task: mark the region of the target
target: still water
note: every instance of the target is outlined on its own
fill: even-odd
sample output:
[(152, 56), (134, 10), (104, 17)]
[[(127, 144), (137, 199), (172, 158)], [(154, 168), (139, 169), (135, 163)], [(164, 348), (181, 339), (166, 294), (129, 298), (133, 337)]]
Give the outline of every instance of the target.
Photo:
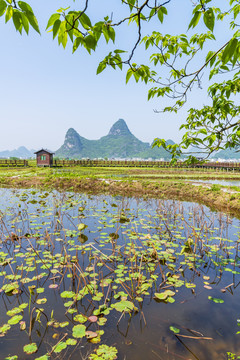
[(238, 180), (198, 180), (196, 181), (200, 183), (213, 184), (217, 184), (225, 186), (239, 186), (240, 188), (240, 181)]
[[(238, 252), (240, 228), (239, 220), (220, 213), (210, 211), (207, 207), (193, 203), (168, 200), (127, 198), (118, 196), (88, 196), (81, 194), (25, 190), (0, 189), (0, 310), (0, 359), (89, 359), (90, 354), (102, 344), (115, 347), (118, 351), (118, 359), (144, 360), (149, 359), (173, 360), (178, 359), (230, 359), (229, 351), (237, 355), (239, 349), (240, 331), (238, 319), (240, 315), (239, 302), (240, 265)], [(29, 351), (24, 346), (33, 344)]]

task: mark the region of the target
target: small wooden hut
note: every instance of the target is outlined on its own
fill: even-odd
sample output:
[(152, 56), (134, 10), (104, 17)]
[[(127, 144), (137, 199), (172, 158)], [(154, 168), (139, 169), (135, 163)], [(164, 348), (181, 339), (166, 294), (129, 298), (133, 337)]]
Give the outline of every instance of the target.
[(42, 149), (35, 152), (36, 155), (37, 165), (38, 166), (52, 166), (53, 164), (53, 157), (54, 153), (46, 149)]

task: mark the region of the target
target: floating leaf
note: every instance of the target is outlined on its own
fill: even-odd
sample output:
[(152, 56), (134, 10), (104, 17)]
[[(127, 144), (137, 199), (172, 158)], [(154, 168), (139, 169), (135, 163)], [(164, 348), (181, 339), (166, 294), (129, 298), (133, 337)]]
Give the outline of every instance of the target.
[(37, 345), (36, 343), (32, 343), (27, 345), (26, 344), (23, 348), (23, 351), (28, 354), (32, 354), (36, 352), (38, 348), (37, 349)]
[(73, 298), (76, 294), (72, 291), (64, 291), (59, 295), (63, 298)]
[(6, 332), (12, 327), (8, 324), (5, 324), (1, 326), (0, 329), (0, 334), (6, 334)]
[(94, 354), (92, 354), (89, 356), (89, 360), (102, 359), (110, 360), (114, 360), (117, 359), (117, 355), (118, 351), (115, 347), (104, 345), (100, 345), (98, 349), (95, 349)]
[(93, 322), (97, 322), (98, 318), (99, 317), (93, 315), (89, 317), (88, 316), (88, 320), (93, 323)]
[(88, 237), (86, 235), (82, 234), (78, 236), (78, 240), (83, 244), (88, 241)]
[(86, 316), (82, 314), (77, 314), (74, 318), (74, 320), (81, 323), (85, 323), (88, 319), (87, 316)]
[(16, 307), (11, 310), (7, 311), (7, 315), (9, 316), (13, 316), (17, 314), (23, 310), (18, 307)]
[(2, 290), (6, 292), (4, 293), (9, 293), (15, 291), (13, 290), (17, 290), (19, 286), (18, 283), (10, 283), (12, 284), (7, 284), (2, 286)]
[(101, 335), (105, 334), (104, 333), (104, 332), (103, 330), (99, 330), (95, 332), (98, 334), (96, 335), (98, 336), (87, 340), (91, 343), (94, 343), (95, 344), (100, 342), (101, 340)]
[(213, 296), (208, 296), (208, 299), (211, 300), (216, 303), (224, 303), (224, 300), (223, 299), (215, 298), (211, 297)]
[(85, 336), (86, 330), (86, 326), (79, 324), (81, 325), (77, 325), (73, 327), (73, 337), (77, 338), (81, 338)]
[(157, 299), (162, 300), (166, 300), (167, 298), (167, 297), (175, 295), (175, 292), (174, 292), (170, 290), (166, 290), (160, 293), (156, 293), (154, 294)]
[(60, 341), (56, 346), (54, 349), (55, 354), (56, 353), (60, 353), (62, 350), (66, 349), (67, 345), (66, 342), (64, 342)]
[(48, 355), (44, 355), (42, 356), (34, 359), (37, 360), (49, 360), (49, 356)]
[(106, 321), (107, 323), (107, 318), (103, 317), (98, 318), (98, 321), (97, 322), (99, 326), (101, 326), (105, 325)]
[(205, 288), (209, 290), (213, 289), (212, 288), (212, 287), (208, 285), (204, 285), (204, 289)]
[(16, 315), (14, 316), (10, 319), (8, 320), (8, 324), (13, 325), (17, 324), (17, 322), (18, 324), (20, 320), (21, 321), (23, 317), (22, 315)]
[(39, 304), (44, 304), (48, 301), (47, 300), (46, 298), (40, 298), (42, 299), (37, 299), (36, 303)]
[(20, 330), (23, 331), (26, 329), (26, 322), (24, 321), (20, 321), (19, 325), (20, 323)]
[(67, 321), (60, 323), (59, 324), (61, 328), (65, 327), (69, 325), (69, 322)]
[(209, 280), (211, 278), (208, 276), (203, 276), (204, 281), (205, 280)]
[(66, 340), (66, 344), (68, 345), (72, 345), (72, 346), (77, 344), (77, 340), (75, 339), (70, 338)]
[(126, 300), (122, 301), (121, 301), (117, 303), (110, 305), (118, 311), (121, 312), (125, 311), (126, 312), (131, 312), (134, 308), (134, 304), (132, 302)]
[(82, 223), (81, 222), (78, 226), (78, 230), (81, 231), (88, 227), (86, 224)]
[[(43, 288), (38, 288), (37, 287), (36, 292), (40, 294), (41, 293), (43, 293), (45, 289)], [(50, 286), (49, 285), (49, 287), (50, 287)]]
[(49, 288), (54, 289), (58, 288), (58, 285), (56, 284), (51, 284), (50, 283)]
[(190, 283), (185, 283), (186, 288), (192, 288), (196, 287), (196, 284)]
[(180, 331), (181, 330), (173, 326), (170, 326), (169, 329), (176, 334), (178, 334)]
[(87, 339), (92, 339), (98, 336), (99, 335), (95, 332), (91, 331), (86, 331), (86, 335)]

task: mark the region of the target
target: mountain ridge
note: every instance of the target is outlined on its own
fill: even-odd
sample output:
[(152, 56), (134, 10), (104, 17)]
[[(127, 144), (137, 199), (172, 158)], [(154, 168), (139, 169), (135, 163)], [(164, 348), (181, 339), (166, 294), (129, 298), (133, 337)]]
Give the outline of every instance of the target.
[(28, 159), (36, 156), (34, 154), (35, 150), (32, 150), (34, 149), (29, 150), (24, 146), (20, 146), (19, 148), (12, 150), (6, 150), (0, 151), (0, 158), (6, 158), (15, 157), (19, 158)]
[(63, 145), (56, 151), (56, 156), (62, 158), (87, 158), (91, 159), (96, 158), (113, 158), (130, 159), (137, 158), (146, 159), (148, 158), (159, 159), (163, 158), (170, 159), (170, 155), (162, 148), (152, 148), (148, 142), (143, 142), (133, 135), (126, 124), (125, 120), (120, 119), (114, 123), (110, 129), (107, 135), (104, 136), (97, 140), (89, 140), (79, 135), (75, 129), (71, 128), (67, 131)]

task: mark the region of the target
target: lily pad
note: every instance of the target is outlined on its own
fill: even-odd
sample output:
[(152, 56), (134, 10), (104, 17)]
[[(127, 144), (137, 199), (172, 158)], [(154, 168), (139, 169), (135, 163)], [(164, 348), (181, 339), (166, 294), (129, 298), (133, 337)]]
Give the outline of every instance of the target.
[(61, 343), (60, 341), (54, 349), (54, 352), (57, 353), (59, 353), (63, 350), (67, 348), (67, 346), (66, 342), (61, 341)]
[(21, 315), (16, 315), (14, 316), (10, 319), (8, 320), (8, 324), (13, 325), (17, 324), (18, 323), (22, 320), (23, 316)]
[(91, 331), (86, 331), (86, 335), (87, 339), (92, 339), (98, 336), (99, 335), (95, 332)]
[(66, 344), (68, 345), (72, 345), (73, 346), (77, 344), (77, 340), (75, 339), (70, 338), (66, 340)]
[(126, 300), (122, 301), (121, 301), (117, 303), (110, 305), (118, 311), (121, 312), (125, 311), (126, 312), (131, 312), (134, 308), (134, 304), (132, 302)]
[(77, 325), (73, 327), (73, 337), (77, 338), (81, 338), (85, 336), (86, 332), (86, 326), (81, 324), (79, 325)]
[(93, 323), (96, 322), (97, 322), (98, 318), (99, 317), (93, 315), (89, 317), (88, 316), (88, 320)]
[(173, 326), (170, 326), (169, 329), (176, 334), (178, 334), (180, 331), (181, 330)]
[(49, 287), (50, 289), (54, 289), (58, 288), (58, 284), (50, 284)]
[(78, 230), (81, 231), (88, 227), (86, 224), (82, 223), (81, 222), (78, 226)]
[(42, 299), (37, 299), (36, 303), (39, 304), (44, 304), (48, 301), (47, 300), (46, 298), (40, 298)]
[(85, 315), (81, 314), (76, 314), (78, 315), (74, 316), (74, 320), (81, 323), (85, 323), (88, 319)]
[(59, 295), (63, 298), (73, 298), (76, 294), (72, 291), (64, 291)]
[(32, 354), (36, 352), (38, 348), (37, 349), (37, 345), (36, 343), (32, 343), (27, 345), (26, 344), (23, 348), (23, 351), (28, 354)]
[(223, 299), (215, 298), (211, 296), (208, 296), (208, 299), (211, 300), (216, 303), (224, 303), (224, 300)]
[(162, 300), (166, 300), (168, 296), (169, 297), (170, 296), (171, 298), (174, 294), (175, 296), (175, 292), (174, 292), (170, 290), (166, 290), (160, 293), (156, 293), (154, 294), (157, 299)]
[(117, 359), (117, 355), (118, 351), (115, 347), (104, 345), (100, 345), (98, 349), (96, 349), (94, 353), (89, 356), (89, 360), (95, 360), (99, 359), (106, 360), (113, 360)]

